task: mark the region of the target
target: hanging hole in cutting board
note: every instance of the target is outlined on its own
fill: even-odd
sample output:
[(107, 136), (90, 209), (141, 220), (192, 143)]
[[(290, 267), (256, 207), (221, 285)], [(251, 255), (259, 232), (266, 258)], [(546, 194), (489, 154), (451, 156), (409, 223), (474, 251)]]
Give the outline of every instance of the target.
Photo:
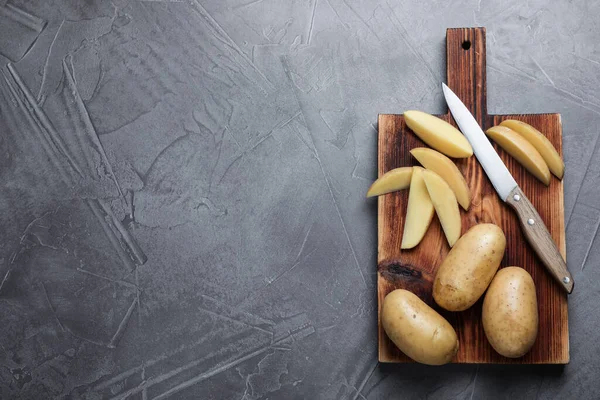
[(469, 40), (465, 40), (462, 44), (462, 48), (465, 50), (469, 50), (471, 46), (471, 42)]

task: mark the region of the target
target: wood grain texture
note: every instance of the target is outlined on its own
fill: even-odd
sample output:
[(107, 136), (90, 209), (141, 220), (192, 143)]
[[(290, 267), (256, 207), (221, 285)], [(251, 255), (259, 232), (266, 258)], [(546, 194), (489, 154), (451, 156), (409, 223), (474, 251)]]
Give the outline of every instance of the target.
[(532, 248), (534, 248), (539, 259), (546, 267), (556, 281), (569, 293), (571, 293), (574, 285), (572, 276), (568, 270), (565, 262), (554, 243), (554, 241), (543, 221), (535, 208), (524, 194), (518, 185), (509, 195), (507, 202), (515, 211), (517, 215), (524, 234)]
[[(407, 190), (378, 197), (378, 299), (380, 308), (386, 294), (397, 288), (411, 290), (439, 312), (456, 328), (461, 347), (453, 362), (460, 363), (568, 363), (569, 357), (567, 295), (546, 270), (526, 241), (515, 212), (500, 200), (474, 155), (468, 159), (455, 160), (472, 191), (472, 203), (468, 212), (461, 210), (463, 233), (475, 224), (489, 222), (499, 225), (507, 236), (507, 248), (501, 267), (514, 265), (524, 267), (535, 280), (540, 316), (539, 334), (535, 345), (527, 355), (518, 359), (508, 359), (496, 353), (486, 339), (481, 322), (482, 297), (471, 309), (457, 313), (448, 312), (436, 306), (432, 297), (432, 284), (437, 268), (450, 250), (436, 216), (424, 239), (415, 249), (401, 251), (400, 246), (408, 196)], [(559, 114), (513, 115), (487, 115), (485, 64), (485, 28), (460, 28), (447, 30), (447, 67), (448, 85), (468, 107), (484, 130), (506, 119), (516, 119), (526, 122), (544, 133), (562, 155), (562, 128)], [(505, 152), (494, 144), (500, 156), (547, 226), (563, 257), (566, 258), (563, 194), (563, 183), (553, 177), (548, 188), (538, 181)], [(426, 145), (406, 127), (402, 115), (379, 115), (378, 158), (378, 176), (394, 168), (418, 164), (409, 152), (412, 148)], [(387, 337), (379, 322), (379, 361), (384, 362), (410, 362)], [(439, 116), (456, 126), (450, 114)], [(465, 41), (470, 43), (469, 49), (462, 48)]]

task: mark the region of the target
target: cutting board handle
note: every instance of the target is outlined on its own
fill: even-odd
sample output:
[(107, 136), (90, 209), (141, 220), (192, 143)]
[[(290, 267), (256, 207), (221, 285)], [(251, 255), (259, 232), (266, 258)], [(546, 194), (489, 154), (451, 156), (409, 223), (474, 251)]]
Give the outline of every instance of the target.
[(483, 26), (475, 28), (448, 28), (446, 35), (447, 67), (447, 84), (469, 109), (482, 127), (487, 114), (486, 52), (486, 30)]

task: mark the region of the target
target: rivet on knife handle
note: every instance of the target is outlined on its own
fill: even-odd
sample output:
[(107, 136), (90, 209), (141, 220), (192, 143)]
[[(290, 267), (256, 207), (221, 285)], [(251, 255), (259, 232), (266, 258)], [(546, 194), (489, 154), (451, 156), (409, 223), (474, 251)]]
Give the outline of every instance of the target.
[(521, 226), (526, 238), (544, 265), (554, 278), (567, 293), (571, 293), (574, 285), (573, 279), (567, 268), (566, 264), (555, 243), (550, 233), (536, 210), (518, 186), (509, 194), (506, 202), (514, 209), (518, 215)]

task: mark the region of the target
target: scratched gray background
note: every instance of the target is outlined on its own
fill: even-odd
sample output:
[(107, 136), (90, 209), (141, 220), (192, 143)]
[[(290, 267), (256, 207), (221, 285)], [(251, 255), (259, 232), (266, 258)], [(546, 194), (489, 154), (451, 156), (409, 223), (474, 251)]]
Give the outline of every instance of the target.
[[(47, 1), (0, 1), (0, 398), (169, 398), (230, 399), (545, 398), (593, 398), (599, 395), (600, 210), (600, 24), (600, 3), (589, 1), (505, 1), (416, 2), (331, 0)], [(440, 82), (445, 79), (445, 28), (480, 25), (488, 28), (488, 92), (490, 113), (560, 112), (563, 118), (568, 261), (578, 285), (570, 300), (571, 363), (566, 368), (544, 367), (379, 365), (376, 356), (376, 204), (363, 198), (376, 173), (376, 114), (400, 113), (409, 108), (444, 113)]]

